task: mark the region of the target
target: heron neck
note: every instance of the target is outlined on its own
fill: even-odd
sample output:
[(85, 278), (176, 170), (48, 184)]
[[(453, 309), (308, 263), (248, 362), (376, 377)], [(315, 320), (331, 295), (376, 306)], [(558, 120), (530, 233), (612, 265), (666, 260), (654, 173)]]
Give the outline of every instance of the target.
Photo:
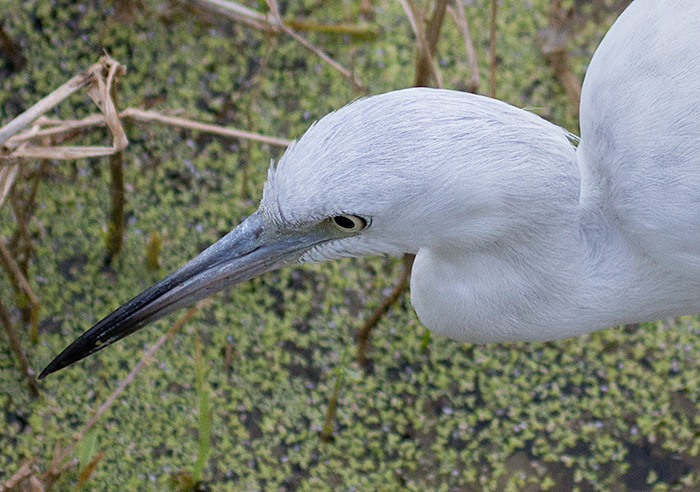
[[(412, 301), (420, 319), (431, 329), (455, 339), (480, 343), (523, 340), (540, 341), (572, 337), (620, 324), (659, 319), (691, 311), (700, 297), (700, 287), (665, 271), (627, 238), (611, 215), (602, 184), (581, 165), (581, 181), (573, 180), (581, 189), (573, 199), (566, 192), (573, 182), (566, 184), (565, 201), (555, 202), (550, 196), (547, 208), (537, 209), (529, 222), (519, 220), (507, 224), (507, 233), (491, 243), (457, 245), (456, 241), (436, 241), (418, 251), (411, 280)], [(576, 169), (576, 160), (559, 163), (570, 169)], [(543, 186), (543, 193), (549, 193), (549, 186)]]
[(700, 294), (700, 286), (696, 279), (669, 270), (654, 260), (635, 239), (625, 232), (624, 224), (614, 213), (615, 208), (611, 202), (613, 196), (608, 180), (594, 172), (602, 166), (589, 166), (585, 145), (580, 145), (577, 154), (581, 175), (580, 218), (578, 222), (582, 256), (583, 273), (578, 311), (583, 318), (594, 321), (592, 331), (610, 326), (662, 319), (695, 312)]

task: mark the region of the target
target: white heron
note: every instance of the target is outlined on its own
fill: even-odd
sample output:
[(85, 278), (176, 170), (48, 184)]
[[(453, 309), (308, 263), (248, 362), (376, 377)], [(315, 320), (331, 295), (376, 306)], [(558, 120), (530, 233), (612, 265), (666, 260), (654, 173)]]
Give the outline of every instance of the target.
[(43, 370), (41, 378), (99, 350), (159, 318), (222, 289), (284, 265), (371, 254), (416, 253), (411, 280), (411, 299), (420, 320), (433, 331), (460, 340), (479, 343), (515, 340), (543, 341), (570, 337), (621, 324), (700, 312), (700, 3), (696, 0), (635, 0), (617, 20), (594, 55), (583, 86), (581, 109), (581, 141), (576, 149), (566, 131), (529, 112), (489, 98), (454, 91), (419, 88), (396, 91), (356, 101), (316, 122), (270, 169), (259, 209), (230, 233), (175, 272), (118, 308), (75, 341)]

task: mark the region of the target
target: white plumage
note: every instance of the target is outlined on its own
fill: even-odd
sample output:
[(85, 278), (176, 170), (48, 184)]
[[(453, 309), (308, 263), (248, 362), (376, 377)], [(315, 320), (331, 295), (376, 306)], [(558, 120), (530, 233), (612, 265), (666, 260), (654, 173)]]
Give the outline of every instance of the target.
[(582, 91), (580, 144), (575, 148), (567, 132), (526, 111), (486, 97), (444, 90), (409, 89), (363, 99), (334, 112), (313, 125), (270, 171), (259, 210), (228, 235), (179, 270), (116, 310), (73, 343), (46, 368), (43, 376), (84, 357), (183, 306), (223, 288), (285, 264), (379, 253), (416, 253), (411, 282), (412, 301), (420, 319), (430, 329), (456, 339), (474, 342), (559, 339), (615, 325), (700, 312), (700, 3), (695, 0), (635, 0), (611, 29), (592, 60)]
[(583, 88), (581, 115), (582, 141), (575, 151), (565, 132), (530, 113), (488, 98), (443, 90), (415, 89), (394, 92), (356, 102), (324, 118), (285, 154), (266, 189), (262, 207), (274, 220), (295, 222), (346, 212), (372, 217), (372, 228), (344, 242), (321, 245), (307, 254), (311, 260), (381, 252), (417, 252), (411, 283), (412, 302), (422, 322), (432, 330), (464, 341), (547, 340), (568, 337), (615, 325), (696, 312), (700, 309), (700, 36), (700, 3), (692, 0), (666, 2), (636, 0), (607, 34), (593, 60)]

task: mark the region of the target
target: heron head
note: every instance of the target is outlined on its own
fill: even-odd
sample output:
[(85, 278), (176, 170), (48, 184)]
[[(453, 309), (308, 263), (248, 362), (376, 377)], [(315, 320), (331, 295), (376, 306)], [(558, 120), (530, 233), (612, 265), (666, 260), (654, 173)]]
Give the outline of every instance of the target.
[(111, 313), (76, 340), (48, 365), (39, 377), (43, 377), (97, 351), (172, 312), (223, 289), (287, 264), (379, 253), (416, 253), (419, 248), (454, 243), (461, 247), (497, 239), (514, 217), (527, 221), (523, 214), (508, 214), (508, 207), (520, 207), (511, 190), (519, 187), (520, 174), (509, 172), (522, 152), (503, 137), (501, 118), (519, 118), (537, 129), (536, 116), (524, 116), (504, 103), (465, 93), (422, 88), (398, 91), (359, 100), (321, 119), (287, 150), (277, 165), (271, 166), (259, 210), (191, 261)]
[(290, 146), (276, 165), (271, 165), (259, 211), (267, 221), (282, 229), (303, 229), (326, 223), (340, 230), (340, 234), (329, 234), (328, 240), (314, 245), (301, 257), (301, 261), (316, 261), (341, 257), (383, 253), (415, 253), (420, 247), (429, 246), (439, 240), (443, 245), (453, 237), (463, 242), (465, 237), (477, 242), (489, 238), (498, 230), (498, 215), (490, 212), (503, 205), (504, 196), (497, 191), (503, 183), (494, 184), (494, 169), (507, 166), (507, 154), (516, 152), (506, 148), (498, 158), (492, 150), (503, 144), (492, 106), (510, 107), (501, 102), (467, 93), (423, 88), (411, 88), (361, 99), (327, 115), (311, 126), (301, 138)]

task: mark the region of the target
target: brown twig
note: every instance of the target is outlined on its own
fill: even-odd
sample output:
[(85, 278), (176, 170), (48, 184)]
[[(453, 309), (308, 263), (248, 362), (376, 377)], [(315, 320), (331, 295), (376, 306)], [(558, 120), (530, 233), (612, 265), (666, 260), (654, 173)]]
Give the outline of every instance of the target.
[[(33, 250), (32, 241), (27, 222), (30, 214), (24, 214), (15, 190), (10, 192), (10, 203), (14, 213), (17, 226), (15, 239), (12, 243), (16, 248), (13, 252), (15, 258), (18, 258), (18, 263), (14, 263), (11, 256), (7, 256), (3, 251), (3, 264), (15, 266), (12, 277), (15, 281), (18, 298), (18, 305), (21, 309), (23, 321), (30, 323), (30, 338), (33, 344), (38, 342), (39, 311), (40, 305), (38, 298), (32, 291), (28, 281), (28, 270)], [(31, 308), (27, 307), (23, 296), (28, 298)]]
[[(445, 13), (449, 0), (438, 0), (430, 22), (428, 23), (425, 34), (425, 45), (419, 51), (417, 56), (414, 82), (414, 86), (418, 86), (420, 81), (422, 83), (420, 72), (430, 72), (429, 64), (432, 64), (437, 52), (437, 47), (439, 40)], [(443, 86), (441, 80), (436, 75), (436, 83), (441, 89)], [(438, 70), (436, 65), (432, 65), (436, 74)], [(420, 86), (428, 86), (427, 81)], [(428, 51), (425, 51), (426, 47)]]
[(496, 67), (497, 63), (496, 48), (497, 18), (497, 14), (498, 0), (491, 0), (490, 26), (489, 31), (489, 43), (490, 47), (489, 52), (489, 64), (490, 68), (489, 77), (489, 93), (490, 97), (495, 98), (496, 96)]
[(32, 457), (17, 470), (4, 484), (0, 484), (0, 492), (9, 492), (16, 489), (21, 484), (36, 472), (36, 458)]
[(0, 262), (16, 283), (20, 290), (26, 294), (33, 305), (38, 308), (40, 303), (38, 298), (32, 289), (28, 281), (22, 272), (18, 264), (14, 260), (9, 252), (5, 247), (1, 240), (0, 243)]
[[(30, 322), (30, 335), (32, 343), (38, 342), (39, 306), (37, 298), (33, 294), (26, 279), (28, 275), (28, 268), (32, 253), (32, 241), (27, 222), (31, 214), (29, 209), (33, 208), (33, 203), (28, 202), (26, 207), (21, 206), (17, 193), (17, 188), (9, 187), (8, 194), (10, 203), (14, 214), (17, 227), (8, 244), (10, 249), (3, 252), (3, 263), (9, 272), (14, 285), (17, 297), (17, 305), (20, 309), (23, 322)], [(32, 134), (40, 129), (34, 123), (27, 133)], [(26, 142), (19, 145), (20, 150), (27, 146)], [(27, 299), (32, 306), (28, 307)], [(18, 172), (24, 172), (18, 168)], [(32, 199), (36, 196), (30, 195)]]
[[(444, 87), (438, 68), (435, 64), (431, 48), (424, 31), (420, 27), (415, 14), (414, 10), (407, 0), (399, 0), (408, 18), (418, 42), (418, 51), (424, 55), (425, 59), (425, 66), (430, 69), (430, 74), (434, 77), (436, 85), (440, 88)], [(413, 84), (425, 86), (428, 85), (427, 81), (427, 77), (419, 74), (418, 68), (423, 68), (423, 65), (417, 65), (415, 82), (421, 82), (425, 80), (425, 83), (420, 83)], [(442, 19), (439, 20), (441, 25)]]
[[(27, 244), (31, 244), (31, 236), (26, 225), (33, 213), (36, 205), (36, 199), (40, 181), (47, 165), (45, 159), (34, 173), (26, 199), (21, 202), (18, 194), (18, 189), (14, 188), (9, 195), (12, 203), (14, 213), (19, 217), (18, 222), (18, 226), (8, 242), (8, 250), (13, 253), (19, 248), (19, 241), (27, 241)], [(23, 265), (21, 267), (22, 271), (26, 271), (26, 267), (30, 258), (31, 250), (25, 246), (25, 256), (21, 260)], [(19, 173), (27, 171), (20, 166)]]
[(310, 50), (350, 80), (356, 89), (367, 92), (367, 89), (356, 76), (356, 75), (344, 67), (334, 60), (319, 48), (314, 45), (298, 34), (292, 29), (284, 24), (279, 13), (277, 0), (266, 0), (272, 14), (273, 22), (283, 31), (288, 35)]
[(10, 192), (9, 198), (9, 202), (14, 214), (17, 225), (17, 236), (18, 238), (16, 244), (21, 242), (25, 245), (25, 252), (31, 244), (31, 237), (27, 223), (27, 219), (20, 203), (16, 188)]
[(110, 210), (107, 228), (106, 243), (106, 254), (104, 260), (104, 265), (110, 265), (113, 259), (120, 251), (123, 245), (124, 215), (125, 200), (124, 195), (123, 162), (123, 154), (121, 151), (109, 156), (109, 163), (111, 179), (110, 190)]
[(574, 115), (578, 115), (582, 85), (578, 77), (571, 71), (569, 51), (567, 47), (570, 35), (570, 28), (573, 11), (572, 9), (564, 10), (561, 0), (551, 0), (549, 26), (542, 31), (541, 38), (543, 42), (542, 51), (552, 67), (557, 78), (564, 88), (570, 101)]
[(456, 8), (449, 6), (447, 7), (448, 11), (452, 16), (464, 40), (465, 44), (468, 65), (470, 69), (471, 75), (466, 88), (467, 92), (477, 93), (480, 82), (480, 78), (477, 54), (471, 36), (463, 2), (459, 0), (455, 2)]
[(23, 349), (19, 338), (12, 325), (10, 315), (0, 298), (0, 321), (3, 325), (11, 347), (16, 356), (22, 373), (28, 385), (31, 396), (34, 398), (38, 397), (39, 391), (35, 378), (31, 375), (29, 362)]
[(63, 460), (63, 454), (65, 450), (60, 443), (56, 443), (50, 464), (46, 471), (42, 474), (40, 479), (32, 476), (29, 480), (34, 479), (40, 488), (37, 490), (45, 491), (50, 490), (63, 473), (66, 470), (77, 463), (78, 459), (76, 458), (70, 461)]
[(341, 374), (336, 372), (333, 392), (330, 399), (320, 434), (320, 439), (325, 442), (330, 442), (333, 438), (333, 425), (335, 414), (337, 410), (338, 401), (341, 378)]
[(371, 333), (381, 319), (388, 311), (395, 302), (397, 302), (407, 289), (409, 285), (411, 271), (415, 255), (406, 253), (403, 257), (403, 264), (401, 273), (397, 283), (390, 293), (366, 321), (362, 327), (358, 332), (358, 353), (357, 358), (358, 362), (361, 366), (365, 366), (367, 362), (367, 352), (369, 337)]
[(104, 451), (99, 451), (88, 463), (83, 466), (79, 474), (78, 479), (78, 490), (81, 491), (83, 487), (87, 482), (99, 463), (104, 457), (105, 455)]

